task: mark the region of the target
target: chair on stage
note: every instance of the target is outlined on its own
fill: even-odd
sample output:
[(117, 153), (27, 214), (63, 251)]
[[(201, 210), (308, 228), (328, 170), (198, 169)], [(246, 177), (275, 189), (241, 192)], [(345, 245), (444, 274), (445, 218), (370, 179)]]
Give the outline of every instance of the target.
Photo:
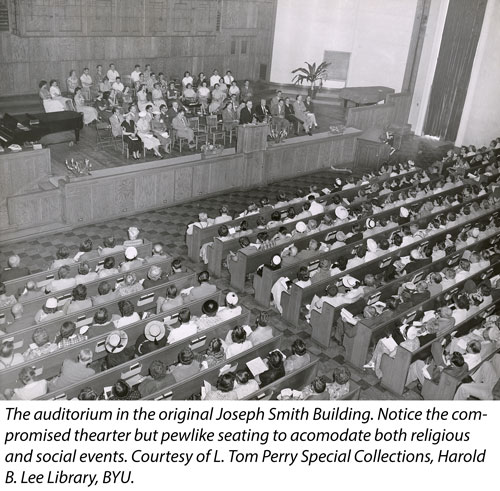
[(219, 126), (219, 123), (217, 115), (210, 115), (206, 117), (206, 123), (208, 138), (206, 139), (210, 140), (211, 138), (213, 144), (215, 145), (218, 139), (222, 141), (225, 146), (225, 132), (223, 128)]
[(111, 131), (111, 127), (109, 123), (106, 123), (101, 121), (97, 121), (95, 126), (96, 130), (96, 140), (97, 148), (101, 149), (107, 147), (112, 146), (116, 151), (116, 141)]

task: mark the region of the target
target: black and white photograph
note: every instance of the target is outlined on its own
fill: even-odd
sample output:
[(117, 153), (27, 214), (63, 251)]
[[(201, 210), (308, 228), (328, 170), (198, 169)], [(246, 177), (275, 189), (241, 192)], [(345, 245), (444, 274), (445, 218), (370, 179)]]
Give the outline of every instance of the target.
[(336, 407), (356, 401), (445, 401), (500, 400), (500, 0), (0, 0), (0, 399), (11, 407), (18, 401), (90, 401), (158, 401), (164, 409), (182, 400), (203, 411), (202, 401), (254, 401), (290, 408), (282, 402), (316, 401)]

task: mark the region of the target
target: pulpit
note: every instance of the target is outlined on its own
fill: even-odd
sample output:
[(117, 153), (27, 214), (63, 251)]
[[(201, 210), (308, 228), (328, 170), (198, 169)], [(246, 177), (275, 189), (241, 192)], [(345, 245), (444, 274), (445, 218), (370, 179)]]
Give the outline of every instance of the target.
[(237, 135), (237, 153), (250, 153), (267, 149), (267, 137), (269, 133), (269, 124), (265, 123), (253, 124), (239, 125)]

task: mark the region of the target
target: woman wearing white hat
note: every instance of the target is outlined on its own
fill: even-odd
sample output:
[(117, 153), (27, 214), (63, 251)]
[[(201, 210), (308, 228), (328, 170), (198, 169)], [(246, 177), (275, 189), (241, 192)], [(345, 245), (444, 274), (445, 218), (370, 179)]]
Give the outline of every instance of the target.
[(163, 158), (159, 151), (160, 142), (157, 138), (153, 136), (151, 128), (151, 124), (147, 116), (148, 112), (142, 110), (139, 114), (139, 120), (137, 123), (137, 134), (142, 141), (144, 145), (147, 150), (152, 150), (157, 158)]

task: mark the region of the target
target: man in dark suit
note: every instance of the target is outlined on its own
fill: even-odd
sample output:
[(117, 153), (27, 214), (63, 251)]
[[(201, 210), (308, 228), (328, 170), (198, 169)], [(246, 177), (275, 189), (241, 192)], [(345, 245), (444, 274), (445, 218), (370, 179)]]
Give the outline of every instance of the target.
[(254, 118), (253, 105), (252, 101), (246, 101), (246, 106), (241, 109), (240, 114), (240, 124), (248, 124), (253, 122)]
[(295, 134), (298, 135), (298, 130), (300, 122), (298, 118), (295, 115), (294, 109), (289, 97), (285, 97), (285, 118), (290, 122), (292, 127), (294, 127), (296, 131)]
[(258, 122), (267, 122), (271, 116), (271, 113), (269, 108), (266, 103), (266, 99), (261, 99), (260, 105), (256, 107), (255, 112), (255, 116)]
[(8, 260), (8, 267), (3, 270), (0, 274), (1, 281), (3, 282), (19, 278), (25, 276), (29, 276), (30, 272), (28, 268), (21, 266), (21, 261), (19, 255), (11, 255)]
[(173, 119), (177, 117), (180, 109), (179, 103), (177, 101), (173, 101), (172, 106), (168, 109), (167, 113), (167, 117), (169, 126), (171, 128)]

